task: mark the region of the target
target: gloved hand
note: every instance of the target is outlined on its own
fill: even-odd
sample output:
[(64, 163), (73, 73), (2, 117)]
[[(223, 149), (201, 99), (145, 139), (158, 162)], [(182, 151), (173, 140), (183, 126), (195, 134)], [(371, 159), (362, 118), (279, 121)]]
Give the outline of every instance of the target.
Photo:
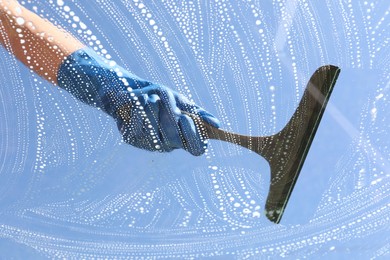
[(192, 103), (184, 96), (164, 86), (155, 84), (151, 84), (141, 89), (135, 89), (131, 91), (132, 97), (131, 103), (125, 105), (117, 110), (117, 119), (118, 128), (122, 134), (125, 142), (137, 147), (148, 150), (155, 151), (169, 152), (175, 149), (182, 148), (189, 152), (193, 155), (198, 156), (204, 153), (207, 146), (207, 142), (202, 135), (201, 125), (196, 125), (191, 117), (182, 112), (182, 111), (199, 116), (205, 122), (215, 127), (219, 128), (219, 121), (212, 115), (200, 107)]
[(191, 117), (184, 113), (194, 114), (207, 123), (217, 128), (219, 127), (219, 121), (212, 115), (197, 105), (192, 103), (184, 96), (164, 86), (141, 79), (119, 66), (115, 65), (99, 56), (90, 49), (85, 48), (75, 52), (68, 57), (59, 68), (58, 75), (58, 85), (72, 94), (84, 103), (100, 108), (115, 119), (125, 142), (142, 149), (153, 151), (169, 152), (175, 149), (182, 148), (196, 156), (203, 154), (208, 146), (202, 135), (201, 125), (196, 125)]

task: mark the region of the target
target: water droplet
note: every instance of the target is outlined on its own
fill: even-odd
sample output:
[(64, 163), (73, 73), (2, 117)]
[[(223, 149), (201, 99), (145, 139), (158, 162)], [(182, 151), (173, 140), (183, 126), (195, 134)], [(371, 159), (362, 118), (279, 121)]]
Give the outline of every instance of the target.
[(82, 22), (80, 22), (79, 25), (82, 30), (88, 29), (87, 28), (87, 26)]
[(15, 8), (15, 12), (18, 14), (21, 14), (22, 13), (22, 9), (18, 6)]
[(19, 25), (23, 25), (25, 22), (24, 18), (20, 17), (17, 17), (16, 19), (16, 23)]

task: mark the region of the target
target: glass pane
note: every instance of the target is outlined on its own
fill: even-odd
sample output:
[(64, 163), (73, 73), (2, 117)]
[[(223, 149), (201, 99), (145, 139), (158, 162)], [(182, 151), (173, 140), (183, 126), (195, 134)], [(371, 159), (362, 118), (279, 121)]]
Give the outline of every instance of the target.
[[(267, 136), (279, 132), (292, 116), (300, 101), (312, 73), (320, 66), (330, 64), (340, 67), (341, 72), (280, 224), (271, 223), (265, 215), (264, 208), (270, 184), (270, 169), (266, 160), (254, 152), (229, 142), (210, 140), (205, 154), (196, 157), (180, 148), (168, 153), (153, 152), (137, 148), (124, 142), (113, 118), (95, 107), (84, 104), (73, 95), (47, 81), (22, 64), (5, 48), (0, 48), (0, 145), (0, 258), (182, 258), (186, 259), (213, 257), (222, 259), (271, 258), (389, 258), (389, 200), (390, 148), (389, 97), (390, 92), (389, 1), (294, 1), (178, 0), (144, 1), (140, 0), (58, 1), (19, 1), (23, 6), (75, 36), (84, 44), (115, 66), (120, 65), (128, 72), (181, 93), (217, 117), (225, 130), (251, 136)], [(5, 33), (3, 22), (0, 26), (3, 39), (11, 38)], [(27, 49), (25, 56), (40, 49)], [(13, 49), (7, 39), (6, 46)]]

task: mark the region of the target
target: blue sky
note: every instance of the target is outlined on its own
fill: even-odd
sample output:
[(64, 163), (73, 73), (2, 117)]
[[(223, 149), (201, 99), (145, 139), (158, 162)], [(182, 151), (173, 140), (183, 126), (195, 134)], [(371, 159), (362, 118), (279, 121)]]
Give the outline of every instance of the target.
[(245, 258), (277, 257), (300, 258), (381, 258), (389, 255), (388, 229), (389, 225), (389, 106), (389, 4), (384, 1), (268, 1), (236, 1), (230, 0), (208, 1), (115, 1), (99, 0), (85, 4), (74, 1), (26, 1), (25, 5), (39, 14), (71, 32), (87, 45), (141, 77), (164, 84), (186, 95), (220, 118), (224, 129), (244, 134), (265, 135), (275, 133), (283, 127), (295, 109), (311, 74), (321, 65), (332, 64), (341, 67), (341, 73), (281, 223), (275, 226), (262, 214), (269, 183), (269, 169), (264, 159), (236, 145), (210, 140), (209, 150), (204, 156), (194, 157), (183, 151), (161, 154), (139, 150), (123, 143), (113, 120), (100, 111), (80, 103), (69, 94), (47, 83), (24, 67), (2, 48), (0, 52), (2, 62), (0, 68), (0, 143), (0, 174), (3, 184), (0, 190), (0, 256), (5, 257), (53, 258), (132, 257), (198, 258), (202, 257)]

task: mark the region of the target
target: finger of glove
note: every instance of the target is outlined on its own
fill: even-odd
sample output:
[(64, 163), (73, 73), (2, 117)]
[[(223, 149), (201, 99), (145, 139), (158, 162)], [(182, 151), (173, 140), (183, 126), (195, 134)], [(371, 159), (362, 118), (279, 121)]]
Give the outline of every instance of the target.
[(133, 100), (131, 111), (131, 116), (129, 122), (123, 124), (124, 131), (122, 133), (124, 141), (136, 147), (147, 150), (152, 151), (160, 150), (155, 146), (157, 145), (153, 141), (153, 136), (150, 131), (152, 129), (156, 127), (150, 119), (152, 114), (151, 109), (152, 109), (148, 103), (148, 94), (137, 93), (137, 94)]
[(202, 108), (199, 108), (198, 112), (197, 110), (197, 115), (199, 115), (203, 121), (204, 121), (210, 125), (216, 128), (219, 128), (221, 123), (220, 122), (216, 117), (207, 111)]
[[(143, 108), (147, 100), (147, 95), (141, 95), (137, 97), (137, 102), (134, 102), (131, 108), (131, 111), (128, 111), (129, 115), (123, 115), (117, 119), (117, 124), (118, 128), (123, 136), (124, 140), (128, 143), (133, 144), (136, 140), (145, 135), (145, 131), (141, 114), (143, 112)], [(129, 120), (123, 120), (122, 117), (129, 117)]]
[(179, 126), (180, 126), (183, 137), (186, 143), (184, 147), (184, 149), (191, 153), (192, 155), (197, 156), (201, 155), (204, 153), (207, 146), (200, 136), (197, 130), (194, 122), (190, 117), (186, 115), (182, 115), (179, 119)]
[(147, 130), (143, 138), (148, 140), (150, 147), (154, 150), (158, 150), (168, 152), (173, 150), (163, 142), (161, 137), (159, 128), (160, 120), (160, 103), (161, 101), (159, 96), (155, 95), (150, 95), (147, 99), (144, 109), (146, 116), (145, 120), (146, 124), (146, 128)]
[(198, 107), (195, 103), (191, 102), (188, 98), (181, 94), (176, 92), (173, 92), (177, 106), (179, 109), (185, 111), (189, 113), (194, 113), (195, 111)]
[(171, 149), (184, 148), (184, 143), (183, 145), (181, 136), (182, 134), (178, 125), (178, 119), (180, 115), (180, 110), (177, 108), (175, 99), (173, 94), (169, 91), (161, 91), (160, 94), (160, 113), (159, 117), (161, 138), (164, 144), (168, 146)]
[(220, 128), (220, 121), (213, 115), (201, 107), (197, 105), (192, 103), (184, 96), (178, 93), (177, 92), (176, 99), (177, 105), (179, 108), (181, 110), (189, 113), (198, 115), (201, 119), (212, 126), (216, 128)]
[(148, 135), (147, 131), (143, 126), (143, 121), (141, 117), (137, 116), (133, 117), (130, 123), (127, 123), (119, 122), (118, 127), (120, 126), (123, 139), (126, 143), (130, 144), (139, 148), (148, 150), (153, 151), (157, 150), (153, 147), (149, 145), (150, 141), (144, 138)]

